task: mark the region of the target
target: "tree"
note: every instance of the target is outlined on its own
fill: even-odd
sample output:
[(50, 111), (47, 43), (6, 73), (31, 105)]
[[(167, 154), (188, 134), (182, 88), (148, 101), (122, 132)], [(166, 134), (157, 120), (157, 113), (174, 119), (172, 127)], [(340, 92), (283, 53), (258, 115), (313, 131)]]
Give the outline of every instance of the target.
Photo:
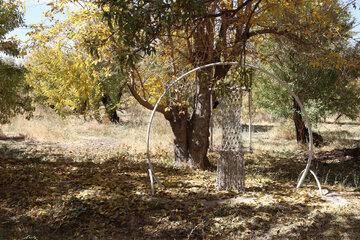
[(83, 62), (87, 61), (80, 55), (70, 50), (66, 51), (62, 49), (45, 48), (35, 52), (29, 56), (26, 65), (28, 72), (26, 76), (26, 80), (33, 89), (33, 93), (35, 97), (44, 101), (49, 105), (55, 107), (60, 113), (66, 111), (70, 110), (84, 115), (91, 110), (96, 110), (99, 106), (98, 104), (101, 98), (100, 86), (97, 78), (93, 76), (94, 69)]
[[(166, 56), (171, 59), (181, 56), (184, 62), (193, 67), (220, 61), (244, 61), (246, 55), (250, 60), (262, 54), (254, 51), (253, 44), (265, 38), (275, 38), (281, 41), (291, 41), (300, 44), (316, 44), (317, 39), (311, 38), (312, 34), (318, 32), (329, 33), (329, 38), (335, 38), (339, 37), (330, 25), (333, 25), (333, 17), (328, 10), (337, 11), (342, 11), (337, 1), (264, 1), (260, 0), (234, 1), (199, 1), (195, 0), (185, 1), (120, 1), (102, 0), (100, 5), (116, 38), (117, 42), (124, 48), (116, 53), (119, 61), (131, 69), (136, 69), (139, 61), (146, 54), (151, 54), (160, 48), (168, 49)], [(225, 66), (218, 66), (213, 69), (209, 68), (196, 73), (196, 92), (192, 104), (185, 106), (168, 106), (164, 105), (158, 109), (170, 123), (174, 133), (175, 159), (179, 161), (187, 161), (194, 168), (207, 169), (210, 165), (206, 155), (209, 143), (210, 95), (210, 86), (223, 80), (231, 67)], [(137, 78), (135, 74), (130, 84), (131, 91), (139, 102), (147, 108), (152, 109), (153, 104), (151, 96), (144, 97), (140, 94), (143, 90), (142, 83), (147, 80)], [(290, 16), (296, 14), (301, 21), (293, 21)]]
[[(321, 32), (327, 34), (329, 38), (339, 38), (333, 19), (332, 12), (343, 11), (336, 0), (321, 0), (315, 1), (305, 0), (297, 1), (275, 0), (250, 0), (238, 1), (216, 0), (204, 1), (198, 0), (176, 1), (155, 1), (145, 0), (139, 1), (127, 0), (121, 1), (101, 0), (96, 2), (101, 9), (95, 9), (96, 14), (101, 13), (105, 18), (110, 31), (101, 31), (105, 34), (91, 39), (89, 47), (96, 54), (105, 47), (114, 55), (119, 65), (125, 73), (129, 73), (128, 84), (130, 91), (140, 104), (149, 109), (153, 109), (154, 103), (166, 84), (186, 70), (209, 63), (223, 61), (238, 61), (243, 63), (248, 59), (256, 59), (263, 55), (253, 47), (265, 38), (272, 38), (281, 41), (289, 41), (304, 45), (317, 43), (317, 39), (312, 37), (313, 33)], [(207, 157), (207, 152), (209, 145), (209, 131), (211, 107), (210, 103), (211, 87), (221, 84), (230, 71), (230, 66), (219, 66), (199, 71), (183, 80), (179, 87), (162, 102), (158, 109), (170, 123), (174, 136), (175, 160), (189, 163), (193, 168), (208, 169), (211, 165)], [(55, 2), (49, 15), (62, 10), (62, 6), (70, 1), (63, 0)], [(162, 69), (167, 70), (155, 75), (151, 74), (152, 70), (158, 71)], [(143, 62), (152, 62), (152, 66), (144, 67)], [(295, 13), (300, 21), (295, 21), (291, 18)], [(243, 66), (239, 65), (241, 71), (246, 72)], [(89, 19), (84, 15), (81, 19)], [(84, 0), (83, 5), (89, 4)]]
[[(25, 87), (23, 82), (25, 70), (23, 67), (16, 64), (10, 59), (0, 59), (0, 123), (7, 123), (10, 119), (12, 117), (18, 114), (31, 111), (31, 101), (25, 94)], [(21, 11), (21, 2), (15, 1), (0, 1), (0, 52), (1, 52), (9, 56), (14, 56), (18, 55), (20, 51), (18, 45), (18, 41), (14, 38), (6, 38), (6, 34), (23, 24), (23, 14)]]
[[(359, 74), (359, 50), (357, 46), (352, 46), (348, 40), (351, 36), (351, 29), (353, 24), (350, 20), (350, 16), (345, 12), (338, 14), (336, 20), (339, 27), (338, 31), (343, 37), (343, 39), (332, 40), (319, 36), (318, 39), (322, 41), (322, 44), (309, 49), (305, 52), (301, 46), (294, 45), (290, 43), (286, 44), (279, 44), (273, 41), (269, 41), (263, 45), (262, 50), (269, 53), (269, 56), (272, 60), (269, 66), (282, 80), (292, 86), (295, 93), (304, 104), (312, 122), (317, 123), (319, 119), (336, 113), (345, 115), (353, 119), (358, 115), (360, 103), (360, 86), (357, 81)], [(294, 122), (297, 142), (304, 144), (309, 141), (308, 130), (305, 125), (298, 103), (293, 98), (289, 98), (287, 93), (283, 88), (275, 84), (271, 80), (257, 82), (258, 104), (269, 112), (281, 117), (291, 117)], [(318, 134), (314, 132), (314, 141), (316, 145), (322, 143), (322, 137)]]
[[(34, 95), (43, 100), (49, 105), (55, 107), (60, 114), (65, 111), (85, 115), (90, 115), (97, 116), (100, 104), (103, 103), (110, 120), (113, 122), (119, 122), (116, 112), (124, 87), (123, 75), (116, 66), (113, 60), (113, 56), (109, 50), (112, 46), (108, 45), (94, 52), (93, 45), (96, 41), (101, 41), (105, 34), (107, 38), (108, 26), (99, 20), (99, 15), (93, 4), (88, 3), (87, 5), (82, 5), (76, 11), (68, 9), (68, 19), (62, 22), (57, 22), (53, 25), (45, 26), (41, 24), (37, 25), (32, 25), (33, 31), (30, 33), (31, 37), (28, 43), (28, 47), (32, 52), (27, 60), (26, 65), (29, 70), (26, 79), (30, 86), (32, 86)], [(44, 14), (54, 22), (54, 14), (58, 11), (65, 11), (66, 5), (58, 5), (55, 3), (49, 3), (54, 9)]]

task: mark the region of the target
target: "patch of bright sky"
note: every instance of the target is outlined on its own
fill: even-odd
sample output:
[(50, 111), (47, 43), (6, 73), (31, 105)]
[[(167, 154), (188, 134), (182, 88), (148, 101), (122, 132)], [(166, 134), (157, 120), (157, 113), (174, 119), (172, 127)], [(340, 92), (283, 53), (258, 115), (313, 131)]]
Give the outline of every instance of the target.
[[(19, 39), (23, 41), (27, 41), (29, 37), (25, 34), (30, 31), (29, 25), (43, 22), (46, 26), (47, 23), (50, 24), (48, 20), (44, 17), (44, 13), (50, 10), (51, 8), (52, 7), (47, 4), (51, 2), (50, 0), (25, 0), (24, 2), (23, 0), (26, 10), (24, 15), (25, 25), (25, 26), (17, 28), (10, 33), (9, 33), (7, 37), (15, 36)], [(67, 16), (66, 13), (64, 15), (58, 14), (55, 17), (55, 19), (61, 21), (61, 20), (65, 20)]]
[(358, 41), (360, 41), (360, 7), (358, 4), (357, 9), (354, 9), (352, 6), (350, 9), (353, 17), (354, 17), (356, 22), (355, 23), (353, 30), (356, 34), (355, 39)]

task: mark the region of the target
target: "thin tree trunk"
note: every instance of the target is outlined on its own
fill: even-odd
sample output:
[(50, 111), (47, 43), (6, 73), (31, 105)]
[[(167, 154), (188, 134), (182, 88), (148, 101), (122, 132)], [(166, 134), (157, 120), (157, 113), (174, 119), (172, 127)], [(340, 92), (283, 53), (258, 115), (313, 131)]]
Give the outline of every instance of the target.
[(295, 125), (296, 135), (297, 142), (300, 144), (305, 144), (308, 142), (309, 138), (308, 134), (308, 130), (306, 127), (301, 115), (301, 111), (300, 107), (296, 101), (297, 100), (293, 99), (293, 111), (294, 109), (293, 116), (293, 120)]
[[(293, 120), (295, 125), (297, 142), (300, 144), (305, 144), (309, 143), (309, 135), (308, 128), (306, 127), (300, 112), (301, 112), (300, 106), (298, 104), (294, 98), (293, 100), (293, 109), (294, 111), (293, 116)], [(313, 132), (313, 141), (315, 146), (319, 146), (324, 142), (323, 138), (319, 133)]]

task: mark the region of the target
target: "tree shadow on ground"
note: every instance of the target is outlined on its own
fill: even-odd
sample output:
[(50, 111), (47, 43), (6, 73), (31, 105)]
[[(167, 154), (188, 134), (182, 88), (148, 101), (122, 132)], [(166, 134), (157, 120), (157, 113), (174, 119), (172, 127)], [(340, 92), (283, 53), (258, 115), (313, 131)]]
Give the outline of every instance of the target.
[[(256, 132), (254, 133), (267, 132), (274, 128), (274, 125), (267, 125), (253, 124), (252, 127), (252, 131)], [(249, 130), (249, 125), (247, 124), (242, 124), (242, 130), (246, 132), (247, 131)]]
[[(139, 222), (144, 221), (144, 214), (140, 214), (139, 208), (145, 210), (153, 207), (154, 202), (147, 200), (151, 194), (147, 172), (148, 166), (143, 155), (133, 156), (129, 160), (129, 155), (125, 154), (110, 158), (102, 164), (90, 162), (77, 162), (67, 156), (58, 154), (56, 162), (44, 161), (49, 153), (45, 152), (35, 157), (29, 152), (22, 148), (10, 148), (3, 144), (0, 150), (0, 226), (0, 235), (6, 238), (21, 238), (27, 234), (36, 236), (40, 239), (54, 239), (80, 237), (82, 232), (86, 232), (86, 238), (97, 232), (97, 228), (104, 229), (113, 229), (108, 224), (112, 223), (117, 226), (115, 233), (119, 233), (118, 238), (125, 231), (129, 230), (129, 216), (131, 216), (130, 222), (136, 220), (133, 216), (139, 215)], [(156, 163), (153, 166), (159, 171), (170, 172), (178, 176), (189, 175), (185, 171)], [(78, 235), (72, 235), (75, 231)], [(109, 230), (106, 234), (113, 232)]]
[(359, 126), (360, 124), (359, 122), (335, 122), (325, 121), (324, 123), (328, 124), (337, 125), (350, 125)]
[(300, 233), (301, 239), (357, 239), (360, 235), (360, 220), (359, 215), (352, 213), (346, 213), (337, 212), (333, 213), (322, 213), (313, 218), (313, 223), (309, 226), (297, 229)]
[[(318, 198), (308, 199), (307, 191), (299, 195), (294, 189), (295, 184), (287, 182), (296, 179), (298, 171), (304, 167), (304, 159), (286, 156), (279, 157), (267, 154), (257, 156), (252, 162), (248, 159), (247, 170), (251, 178), (259, 180), (259, 184), (252, 183), (247, 186), (247, 193), (229, 192), (220, 192), (215, 189), (215, 173), (190, 170), (172, 166), (168, 159), (159, 160), (160, 156), (153, 156), (156, 172), (166, 188), (157, 190), (156, 197), (152, 197), (147, 172), (148, 167), (145, 154), (131, 155), (127, 153), (121, 153), (107, 159), (102, 164), (89, 161), (81, 162), (76, 161), (70, 156), (59, 153), (54, 161), (47, 161), (49, 152), (44, 152), (34, 157), (31, 151), (15, 146), (3, 145), (0, 149), (0, 239), (21, 239), (27, 236), (33, 236), (37, 239), (163, 239), (217, 239), (222, 238), (245, 239), (282, 237), (298, 239), (305, 235), (320, 236), (329, 228), (323, 227), (312, 230), (313, 222), (309, 218), (325, 221), (327, 217), (320, 215), (311, 215), (314, 208), (313, 202), (320, 204), (322, 200)], [(248, 195), (257, 202), (226, 202), (238, 197)], [(349, 222), (358, 223), (357, 219), (349, 215), (343, 215)], [(223, 200), (224, 204), (217, 204), (217, 200)], [(348, 230), (349, 234), (354, 234), (355, 230)], [(272, 201), (262, 201), (268, 197)], [(216, 204), (206, 206), (211, 201)], [(342, 231), (340, 223), (335, 223), (339, 227)], [(264, 181), (260, 176), (267, 177)]]

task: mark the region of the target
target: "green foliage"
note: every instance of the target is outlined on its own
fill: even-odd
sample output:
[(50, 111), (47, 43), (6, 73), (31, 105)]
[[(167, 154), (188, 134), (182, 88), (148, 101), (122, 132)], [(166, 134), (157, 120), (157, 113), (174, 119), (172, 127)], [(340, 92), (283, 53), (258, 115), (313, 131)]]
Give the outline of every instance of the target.
[(16, 3), (11, 3), (14, 1), (10, 1), (10, 3), (5, 3), (7, 2), (2, 0), (0, 2), (0, 51), (6, 54), (13, 56), (15, 56), (19, 54), (18, 42), (13, 38), (8, 39), (5, 37), (7, 33), (11, 32), (11, 31), (20, 26), (24, 23), (23, 20), (23, 14), (18, 7), (15, 6)]
[(31, 99), (25, 94), (26, 87), (24, 83), (24, 77), (25, 69), (21, 66), (16, 65), (14, 62), (8, 61), (0, 60), (0, 123), (5, 123), (9, 122), (10, 118), (17, 114), (21, 114), (25, 112), (31, 112), (32, 109), (31, 104)]
[[(310, 59), (302, 54), (293, 52), (281, 55), (281, 59), (282, 65), (271, 64), (271, 68), (280, 79), (287, 82), (303, 103), (313, 123), (316, 123), (320, 117), (325, 117), (335, 113), (343, 114), (353, 119), (359, 114), (360, 97), (359, 93), (360, 87), (359, 83), (357, 79), (359, 72), (359, 67), (352, 67), (343, 66), (339, 68), (328, 66), (325, 68), (314, 67), (309, 63)], [(293, 113), (292, 106), (293, 102), (289, 94), (283, 87), (271, 80), (267, 79), (263, 79), (257, 82), (255, 93), (258, 97), (256, 103), (268, 111), (280, 117), (291, 117)], [(346, 59), (355, 59), (359, 60), (359, 50), (355, 48), (344, 49), (342, 53)]]
[(197, 21), (201, 17), (205, 14), (206, 8), (204, 1), (197, 0), (177, 1), (151, 1), (147, 0), (137, 1), (130, 0), (120, 1), (114, 1), (102, 0), (98, 2), (101, 7), (111, 29), (116, 29), (117, 42), (125, 48), (117, 52), (117, 58), (122, 63), (132, 66), (137, 62), (141, 54), (145, 53), (149, 54), (155, 51), (155, 46), (160, 36), (171, 35), (173, 28), (182, 29), (188, 29), (190, 25)]
[[(320, 117), (325, 117), (336, 113), (345, 115), (353, 119), (359, 114), (360, 98), (360, 86), (358, 81), (360, 66), (360, 52), (358, 46), (352, 46), (349, 42), (353, 22), (348, 12), (332, 12), (333, 23), (337, 25), (338, 33), (344, 38), (336, 39), (328, 39), (326, 35), (319, 33), (312, 37), (316, 39), (317, 45), (300, 45), (289, 43), (284, 44), (269, 40), (261, 45), (260, 49), (268, 54), (268, 56), (271, 60), (268, 66), (280, 79), (287, 83), (303, 103), (308, 114), (312, 122), (316, 123)], [(290, 96), (282, 86), (266, 79), (262, 79), (261, 81), (257, 81), (255, 91), (258, 96), (257, 103), (266, 110), (280, 117), (290, 117), (294, 115), (293, 101)]]
[[(24, 68), (15, 64), (12, 60), (8, 60), (0, 59), (0, 124), (9, 122), (10, 118), (16, 115), (32, 110), (30, 98), (26, 96), (25, 92), (24, 77)], [(0, 52), (12, 56), (19, 54), (18, 42), (14, 38), (6, 39), (5, 35), (23, 24), (23, 13), (18, 8), (13, 1), (7, 3), (4, 1), (0, 1)]]
[(116, 113), (116, 110), (120, 108), (122, 96), (123, 96), (125, 86), (126, 86), (124, 79), (125, 78), (123, 73), (119, 72), (118, 72), (107, 78), (103, 81), (101, 83), (102, 97), (103, 95), (102, 102), (105, 105), (106, 111), (112, 122), (119, 122), (117, 121), (119, 120), (114, 118), (114, 113)]

